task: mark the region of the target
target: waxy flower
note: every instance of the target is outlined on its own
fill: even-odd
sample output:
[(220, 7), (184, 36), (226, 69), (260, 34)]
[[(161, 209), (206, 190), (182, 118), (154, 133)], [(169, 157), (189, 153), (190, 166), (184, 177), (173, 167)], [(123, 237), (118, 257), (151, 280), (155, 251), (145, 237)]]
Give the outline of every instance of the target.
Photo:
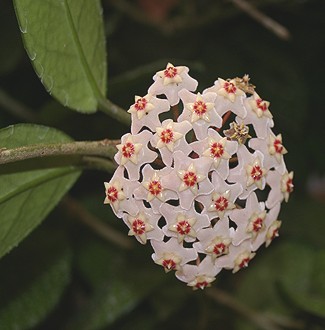
[(279, 234), (281, 222), (278, 218), (282, 202), (287, 201), (293, 190), (293, 172), (288, 172), (284, 160), (287, 151), (282, 142), (282, 135), (273, 133), (274, 122), (269, 103), (258, 95), (247, 74), (243, 78), (217, 79), (212, 86), (200, 93), (196, 91), (198, 82), (188, 75), (189, 69), (184, 66), (178, 66), (168, 63), (167, 67), (153, 75), (154, 82), (144, 96), (137, 96), (128, 111), (132, 118), (131, 132), (123, 135), (114, 158), (119, 165), (110, 181), (105, 183), (105, 204), (111, 205), (113, 211), (129, 228), (128, 235), (133, 236), (142, 244), (150, 243), (154, 251), (151, 258), (167, 272), (175, 272), (176, 277), (195, 290), (209, 287), (222, 269), (230, 270), (235, 273), (247, 267), (262, 245), (268, 246)]

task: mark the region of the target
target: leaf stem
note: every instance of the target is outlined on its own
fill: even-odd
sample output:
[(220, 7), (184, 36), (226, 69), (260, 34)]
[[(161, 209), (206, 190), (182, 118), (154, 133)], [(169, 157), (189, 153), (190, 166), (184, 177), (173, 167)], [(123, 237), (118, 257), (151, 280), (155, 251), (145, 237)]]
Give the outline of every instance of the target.
[(0, 149), (0, 164), (4, 164), (36, 158), (40, 158), (52, 156), (70, 156), (74, 155), (89, 156), (97, 156), (112, 159), (116, 151), (116, 145), (121, 141), (117, 140), (111, 140), (105, 139), (98, 141), (81, 141), (65, 143), (45, 144), (38, 144), (20, 147), (12, 149), (5, 149), (7, 148)]
[(103, 97), (102, 97), (98, 99), (98, 106), (99, 110), (100, 110), (106, 114), (107, 114), (121, 123), (125, 125), (130, 126), (131, 122), (131, 118), (129, 114), (123, 109), (109, 100)]

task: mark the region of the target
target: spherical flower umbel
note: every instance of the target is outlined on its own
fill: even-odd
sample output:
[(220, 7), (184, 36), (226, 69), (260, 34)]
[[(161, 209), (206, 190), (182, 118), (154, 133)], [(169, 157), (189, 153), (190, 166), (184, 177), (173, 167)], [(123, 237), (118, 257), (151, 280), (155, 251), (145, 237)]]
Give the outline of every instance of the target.
[(153, 249), (152, 260), (167, 272), (175, 272), (176, 277), (195, 290), (208, 288), (222, 269), (230, 270), (235, 273), (249, 266), (261, 245), (268, 247), (277, 236), (282, 222), (278, 219), (281, 203), (288, 201), (293, 188), (293, 172), (288, 171), (284, 161), (287, 150), (283, 145), (281, 133), (273, 132), (274, 124), (270, 103), (258, 94), (246, 75), (242, 78), (224, 79), (218, 78), (213, 85), (201, 93), (196, 90), (198, 82), (189, 75), (189, 68), (168, 63), (166, 67), (155, 74), (153, 83), (145, 96), (135, 96), (135, 102), (128, 110), (132, 117), (131, 132), (122, 136), (115, 158), (118, 166), (110, 181), (105, 183), (105, 204), (110, 204), (116, 216), (122, 219), (128, 228), (128, 235), (133, 236), (142, 244), (150, 243)]

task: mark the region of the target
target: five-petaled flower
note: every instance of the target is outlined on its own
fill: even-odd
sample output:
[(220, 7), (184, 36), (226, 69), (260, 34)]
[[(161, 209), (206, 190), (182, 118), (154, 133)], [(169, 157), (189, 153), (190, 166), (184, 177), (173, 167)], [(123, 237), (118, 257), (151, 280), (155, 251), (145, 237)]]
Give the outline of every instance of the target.
[[(230, 270), (234, 273), (247, 267), (262, 244), (268, 246), (278, 236), (281, 222), (278, 218), (282, 201), (287, 201), (293, 189), (293, 173), (287, 170), (284, 159), (287, 150), (282, 143), (282, 135), (273, 133), (274, 121), (269, 109), (270, 103), (260, 97), (246, 75), (242, 78), (225, 79), (218, 78), (213, 85), (202, 92), (196, 92), (198, 82), (188, 75), (189, 69), (184, 66), (178, 66), (168, 63), (166, 67), (155, 74), (153, 78), (154, 82), (144, 96), (137, 96), (128, 111), (131, 115), (131, 132), (123, 135), (114, 158), (118, 166), (110, 181), (105, 183), (105, 204), (110, 204), (116, 216), (122, 219), (129, 229), (128, 235), (135, 237), (142, 244), (150, 243), (154, 251), (151, 258), (167, 272), (175, 272), (175, 276), (195, 290), (208, 288), (222, 269)], [(171, 118), (165, 119), (169, 113)]]

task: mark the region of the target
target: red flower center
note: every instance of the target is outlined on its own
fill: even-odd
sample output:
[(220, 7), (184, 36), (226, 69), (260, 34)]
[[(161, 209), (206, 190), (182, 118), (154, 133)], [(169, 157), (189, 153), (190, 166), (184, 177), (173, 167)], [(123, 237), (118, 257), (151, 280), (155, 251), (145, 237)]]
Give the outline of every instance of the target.
[(226, 210), (229, 204), (228, 199), (222, 196), (221, 196), (216, 200), (215, 201), (214, 205), (216, 210), (218, 211), (222, 211)]
[(252, 177), (254, 181), (258, 181), (261, 180), (261, 179), (263, 175), (263, 171), (259, 165), (255, 165), (255, 167), (254, 165), (251, 171), (251, 177)]
[(162, 131), (160, 135), (160, 139), (161, 139), (163, 143), (167, 144), (171, 142), (172, 140), (173, 142), (173, 139), (174, 135), (172, 130), (170, 129), (166, 129)]
[(193, 110), (198, 116), (202, 116), (203, 115), (207, 112), (207, 108), (206, 103), (200, 100), (198, 101), (196, 101), (193, 106)]
[(276, 152), (281, 154), (283, 150), (283, 146), (280, 140), (276, 139), (275, 138), (274, 145), (273, 143)]
[(232, 94), (230, 93), (235, 93), (237, 89), (235, 85), (233, 83), (229, 82), (225, 82), (224, 86), (224, 90), (225, 89), (227, 93)]
[(155, 180), (154, 180), (150, 182), (148, 188), (149, 191), (152, 195), (157, 196), (160, 192), (161, 194), (162, 188), (161, 183), (159, 181)]
[(195, 287), (199, 289), (203, 289), (209, 285), (210, 284), (206, 281), (201, 281), (196, 283)]
[(113, 186), (112, 186), (108, 188), (106, 192), (107, 197), (110, 202), (115, 202), (118, 198), (118, 190)]
[(164, 74), (166, 78), (173, 78), (177, 75), (178, 71), (177, 73), (177, 68), (173, 67), (169, 67), (164, 70)]
[(146, 227), (145, 222), (140, 219), (135, 219), (132, 224), (132, 228), (135, 234), (140, 235), (144, 234), (146, 230), (145, 231)]
[(271, 236), (271, 240), (276, 239), (274, 238), (278, 237), (279, 233), (279, 229), (277, 228), (278, 229), (274, 229)]
[(191, 187), (193, 187), (197, 182), (197, 177), (195, 173), (193, 172), (189, 171), (185, 173), (183, 177), (183, 180), (186, 186)]
[(211, 155), (215, 158), (220, 158), (224, 153), (224, 148), (222, 144), (217, 142), (214, 142), (210, 147), (210, 151)]
[(170, 259), (164, 259), (162, 263), (162, 265), (165, 269), (169, 270), (173, 270), (176, 269), (176, 264), (174, 260)]
[(145, 98), (140, 98), (136, 101), (134, 106), (137, 111), (141, 111), (145, 109), (148, 102), (147, 101)]
[(191, 226), (188, 221), (184, 220), (178, 222), (176, 228), (177, 232), (181, 235), (185, 235), (189, 234), (189, 233), (191, 230)]
[(216, 243), (213, 249), (213, 253), (217, 256), (220, 256), (224, 254), (225, 254), (227, 246), (223, 243), (218, 243), (217, 245)]
[(261, 218), (256, 218), (258, 219), (254, 220), (253, 225), (253, 231), (254, 231), (258, 233), (263, 227), (263, 219)]
[(292, 192), (294, 187), (293, 182), (294, 181), (290, 178), (289, 178), (286, 183), (286, 190), (289, 194), (290, 193)]
[(130, 142), (127, 142), (127, 143), (123, 145), (122, 149), (122, 153), (123, 157), (128, 158), (129, 158), (134, 154), (135, 150), (134, 144)]
[(268, 106), (266, 102), (266, 101), (263, 100), (259, 98), (259, 99), (256, 100), (256, 104), (258, 108), (264, 112), (264, 111), (268, 110)]
[(246, 258), (244, 258), (239, 265), (239, 268), (243, 268), (247, 267), (250, 261), (250, 258), (248, 257)]

